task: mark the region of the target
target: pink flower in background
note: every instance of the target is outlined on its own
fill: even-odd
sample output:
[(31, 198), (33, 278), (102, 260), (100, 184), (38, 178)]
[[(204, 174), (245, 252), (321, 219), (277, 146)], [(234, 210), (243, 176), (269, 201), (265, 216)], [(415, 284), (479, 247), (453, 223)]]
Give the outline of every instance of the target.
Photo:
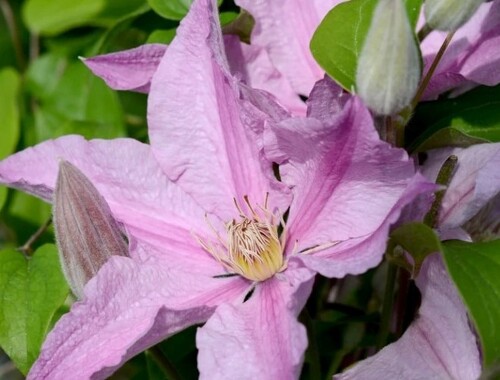
[[(377, 354), (360, 362), (343, 373), (335, 376), (334, 379), (343, 380), (351, 379), (374, 380), (381, 377), (409, 379), (423, 378), (430, 379), (478, 379), (481, 374), (481, 358), (475, 334), (471, 327), (465, 307), (454, 285), (448, 276), (441, 258), (436, 254), (426, 258), (416, 282), (422, 296), (422, 302), (417, 317), (398, 341), (385, 347)], [(437, 223), (437, 229), (442, 239), (455, 239), (480, 241), (498, 237), (500, 232), (499, 216), (500, 204), (500, 175), (498, 168), (500, 157), (500, 144), (481, 144), (465, 148), (448, 148), (431, 151), (422, 171), (431, 180), (435, 180), (441, 167), (450, 155), (456, 155), (458, 162), (456, 170), (444, 196)]]
[(498, 238), (500, 231), (499, 221), (500, 199), (500, 173), (498, 169), (500, 162), (500, 144), (496, 143), (474, 145), (467, 148), (447, 148), (434, 150), (429, 152), (429, 157), (421, 169), (424, 175), (431, 180), (435, 180), (440, 168), (450, 155), (455, 155), (457, 159), (457, 167), (443, 199), (437, 223), (437, 228), (443, 239), (450, 239), (473, 240), (477, 241), (488, 240), (495, 236)]
[(313, 58), (309, 48), (310, 41), (314, 32), (326, 14), (333, 8), (346, 0), (313, 0), (309, 1), (293, 0), (237, 0), (236, 4), (251, 13), (255, 20), (255, 25), (251, 35), (251, 44), (263, 48), (268, 54), (271, 61), (290, 83), (295, 92), (304, 96), (308, 96), (313, 87), (315, 82), (319, 80), (324, 76), (324, 72)]
[(343, 372), (333, 377), (337, 380), (375, 380), (383, 378), (394, 379), (428, 379), (432, 380), (453, 379), (475, 380), (481, 376), (481, 359), (475, 336), (469, 325), (467, 313), (454, 285), (449, 278), (442, 261), (438, 254), (434, 254), (425, 260), (416, 282), (422, 296), (422, 302), (416, 319), (408, 328), (399, 340), (385, 347), (375, 355), (364, 360)]
[[(493, 86), (500, 83), (500, 1), (496, 0), (481, 5), (473, 17), (455, 33), (451, 42), (438, 66), (425, 94), (423, 99), (433, 99), (442, 93), (458, 87), (457, 93), (463, 92), (477, 85), (484, 85)], [(446, 36), (445, 32), (434, 31), (421, 42), (421, 48), (426, 68), (430, 66)]]
[[(150, 146), (128, 139), (86, 141), (79, 136), (66, 136), (26, 150), (0, 162), (0, 181), (51, 201), (60, 157), (79, 168), (94, 184), (130, 237), (130, 257), (112, 257), (84, 289), (84, 298), (73, 306), (50, 333), (28, 378), (65, 379), (76, 372), (82, 377), (106, 378), (130, 357), (186, 327), (207, 321), (197, 332), (198, 362), (201, 378), (229, 378), (288, 379), (298, 377), (307, 343), (306, 331), (296, 318), (307, 300), (316, 271), (332, 278), (361, 273), (381, 262), (390, 226), (398, 219), (401, 210), (419, 194), (432, 191), (435, 187), (418, 174), (405, 152), (379, 140), (370, 115), (360, 101), (345, 94), (329, 80), (320, 81), (310, 96), (308, 118), (293, 118), (266, 93), (244, 86), (230, 73), (214, 3), (207, 0), (195, 1), (150, 81), (148, 108)], [(279, 162), (282, 182), (276, 181), (272, 162)], [(140, 88), (149, 83), (134, 79), (129, 87)], [(154, 48), (139, 53), (156, 57)]]

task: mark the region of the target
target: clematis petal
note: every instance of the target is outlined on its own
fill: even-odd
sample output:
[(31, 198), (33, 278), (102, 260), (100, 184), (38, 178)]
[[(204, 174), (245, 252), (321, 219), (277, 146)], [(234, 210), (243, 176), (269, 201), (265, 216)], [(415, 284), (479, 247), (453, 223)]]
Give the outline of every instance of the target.
[(277, 70), (272, 63), (266, 50), (262, 47), (241, 43), (237, 36), (227, 35), (224, 38), (226, 52), (228, 59), (231, 72), (235, 75), (238, 76), (253, 88), (265, 90), (274, 95), (292, 114), (299, 115), (305, 115), (306, 111), (306, 106), (291, 86), (286, 77)]
[(337, 84), (326, 75), (325, 75), (324, 79), (316, 83), (309, 96), (307, 103), (308, 107), (307, 112), (307, 116), (317, 119), (325, 123), (333, 122), (339, 113), (341, 112), (348, 100), (352, 98), (352, 95), (346, 92)]
[[(323, 254), (333, 255), (347, 249), (356, 265), (348, 265), (346, 256), (340, 255), (346, 262), (346, 266), (326, 265), (313, 266), (322, 274), (339, 276), (354, 270), (359, 273), (378, 263), (384, 250), (389, 225), (394, 222), (403, 207), (419, 194), (431, 191), (434, 187), (415, 173), (414, 165), (403, 150), (395, 148), (380, 140), (373, 126), (370, 114), (357, 98), (353, 98), (346, 103), (343, 110), (332, 117), (323, 117), (324, 122), (311, 118), (286, 120), (274, 126), (268, 136), (267, 153), (274, 159), (282, 163), (281, 174), (283, 181), (293, 187), (294, 196), (287, 225), (288, 243), (288, 254), (293, 249), (298, 252), (312, 248), (328, 248)], [(377, 249), (356, 253), (355, 246), (371, 238), (375, 239), (369, 245), (376, 243)], [(313, 256), (304, 255), (304, 263), (313, 260)]]
[(468, 318), (463, 304), (454, 286), (450, 280), (438, 254), (427, 258), (417, 280), (417, 285), (422, 293), (422, 302), (417, 319), (410, 326), (401, 338), (396, 342), (387, 346), (374, 356), (362, 361), (342, 374), (336, 375), (333, 379), (340, 380), (354, 379), (365, 380), (388, 378), (411, 380), (422, 379), (438, 380), (447, 379), (458, 379), (471, 380), (479, 378), (481, 374), (481, 361), (474, 334), (469, 327)]
[(249, 300), (243, 303), (241, 299), (219, 306), (214, 314), (203, 327), (197, 331), (197, 346), (199, 350), (198, 361), (201, 379), (246, 379), (279, 380), (298, 378), (302, 365), (303, 355), (307, 345), (307, 337), (305, 329), (297, 320), (298, 313), (303, 306), (312, 288), (313, 273), (304, 268), (288, 268), (281, 279), (273, 278), (265, 282), (258, 284)]
[(461, 70), (461, 74), (468, 79), (476, 83), (490, 86), (494, 86), (500, 83), (500, 28), (500, 22), (498, 26), (494, 31), (483, 37), (482, 41), (468, 58), (464, 62)]
[(148, 93), (151, 79), (157, 68), (161, 59), (167, 49), (167, 45), (157, 44), (146, 44), (133, 49), (97, 56), (90, 58), (82, 58), (83, 63), (97, 76), (103, 79), (110, 88), (117, 90), (127, 90)]
[[(230, 70), (233, 75), (246, 83), (253, 88), (265, 90), (277, 97), (282, 104), (291, 112), (297, 115), (304, 115), (306, 111), (306, 105), (295, 92), (286, 78), (273, 66), (265, 49), (261, 47), (250, 45), (240, 42), (239, 37), (234, 35), (224, 35), (224, 44), (229, 63)], [(157, 44), (146, 44), (133, 49), (87, 58), (82, 58), (83, 63), (96, 75), (103, 79), (110, 88), (117, 90), (125, 90), (149, 93), (152, 78), (158, 67), (161, 60), (167, 49), (167, 45)]]
[(211, 315), (218, 304), (232, 299), (242, 294), (248, 284), (240, 278), (222, 279), (215, 279), (203, 274), (203, 268), (198, 267), (194, 272), (173, 267), (169, 260), (154, 259), (155, 254), (149, 254), (150, 259), (145, 262), (139, 262), (129, 258), (115, 256), (107, 262), (85, 288), (85, 296), (83, 300), (74, 304), (69, 313), (62, 317), (45, 341), (40, 355), (28, 375), (28, 379), (67, 379), (77, 373), (79, 378), (105, 379), (129, 358), (180, 330), (194, 324), (203, 322)]
[(150, 147), (131, 139), (118, 139), (110, 141), (100, 140), (87, 141), (79, 136), (67, 136), (58, 139), (45, 142), (16, 154), (0, 162), (0, 182), (35, 195), (50, 202), (56, 182), (59, 160), (64, 159), (79, 168), (91, 181), (107, 202), (115, 218), (120, 222), (135, 236), (158, 246), (188, 255), (194, 252), (200, 252), (199, 259), (203, 260), (205, 256), (189, 231), (194, 230), (200, 235), (210, 232), (204, 221), (204, 211), (186, 194), (176, 185), (167, 179), (152, 155)]
[[(382, 256), (385, 251), (388, 237), (391, 226), (400, 220), (399, 217), (405, 208), (421, 195), (430, 194), (437, 189), (435, 185), (428, 182), (423, 176), (416, 174), (409, 182), (404, 192), (388, 212), (387, 216), (376, 230), (365, 236), (350, 239), (339, 243), (330, 248), (319, 249), (321, 245), (314, 254), (303, 254), (298, 256), (303, 262), (308, 267), (328, 277), (340, 278), (348, 274), (357, 274), (362, 273), (380, 263)], [(335, 236), (334, 232), (331, 236)]]
[(500, 162), (500, 144), (484, 144), (474, 145), (466, 149), (458, 148), (453, 149), (447, 148), (429, 152), (429, 156), (421, 171), (431, 180), (435, 179), (440, 168), (446, 159), (452, 154), (458, 156), (458, 165), (442, 201), (442, 206), (439, 216), (440, 230), (452, 229), (461, 226), (475, 215), (484, 206), (499, 193), (500, 185), (500, 176), (498, 169)]
[(252, 45), (263, 47), (268, 51), (271, 60), (278, 70), (287, 77), (296, 92), (307, 96), (313, 87), (314, 83), (322, 78), (324, 73), (312, 56), (309, 49), (309, 43), (316, 28), (329, 10), (342, 1), (338, 0), (314, 0), (309, 1), (293, 0), (236, 0), (236, 4), (251, 13), (255, 20), (255, 24), (251, 37)]
[(210, 212), (214, 212), (226, 221), (235, 215), (233, 198), (244, 204), (243, 196), (247, 195), (252, 203), (262, 203), (268, 191), (271, 206), (277, 206), (284, 211), (289, 204), (283, 193), (285, 187), (273, 178), (272, 164), (265, 159), (258, 146), (259, 132), (255, 130), (255, 123), (263, 128), (264, 119), (254, 121), (253, 114), (246, 109), (252, 106), (241, 99), (237, 80), (230, 74), (225, 56), (215, 4), (209, 0), (200, 0), (193, 3), (153, 78), (148, 105), (148, 115), (151, 144), (155, 155), (169, 177), (178, 184)]

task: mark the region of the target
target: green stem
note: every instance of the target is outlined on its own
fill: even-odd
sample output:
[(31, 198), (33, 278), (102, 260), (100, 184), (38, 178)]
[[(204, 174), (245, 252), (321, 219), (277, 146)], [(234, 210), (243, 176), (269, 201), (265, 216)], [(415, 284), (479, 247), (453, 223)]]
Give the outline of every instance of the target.
[(382, 139), (392, 144), (396, 143), (395, 142), (395, 135), (393, 120), (391, 116), (385, 116), (384, 119), (384, 130), (385, 136), (382, 136)]
[(309, 379), (314, 380), (321, 380), (321, 367), (320, 363), (318, 345), (317, 343), (315, 327), (314, 327), (312, 319), (308, 311), (304, 308), (300, 315), (300, 320), (305, 326), (307, 331), (308, 339), (308, 348), (307, 352), (310, 364), (310, 374)]
[(382, 313), (379, 334), (377, 340), (377, 348), (380, 349), (385, 345), (389, 332), (393, 306), (394, 300), (394, 293), (396, 278), (397, 270), (397, 266), (389, 262), (387, 271), (386, 284), (382, 309)]
[(173, 365), (158, 346), (154, 346), (148, 349), (149, 352), (155, 360), (166, 376), (168, 380), (181, 380), (181, 378), (177, 371)]
[(23, 71), (26, 67), (26, 61), (23, 53), (22, 44), (19, 36), (14, 14), (8, 0), (0, 0), (0, 8), (2, 12), (6, 22), (7, 28), (9, 32), (12, 42), (19, 68)]
[(408, 312), (407, 308), (408, 304), (408, 297), (410, 282), (410, 275), (411, 271), (404, 270), (400, 270), (397, 281), (398, 283), (398, 289), (395, 307), (394, 307), (396, 314), (396, 319), (395, 332), (398, 337), (402, 334)]
[(414, 109), (417, 105), (424, 93), (438, 65), (454, 35), (454, 32), (450, 32), (445, 39), (429, 69), (421, 83), (416, 94), (412, 103), (412, 109)]
[[(446, 186), (448, 186), (453, 176), (458, 160), (457, 156), (451, 154), (447, 159), (441, 168), (439, 172), (436, 180), (436, 184)], [(430, 227), (435, 228), (437, 224), (442, 201), (446, 192), (446, 189), (436, 191), (434, 201), (429, 211), (426, 215), (424, 219), (424, 223)]]

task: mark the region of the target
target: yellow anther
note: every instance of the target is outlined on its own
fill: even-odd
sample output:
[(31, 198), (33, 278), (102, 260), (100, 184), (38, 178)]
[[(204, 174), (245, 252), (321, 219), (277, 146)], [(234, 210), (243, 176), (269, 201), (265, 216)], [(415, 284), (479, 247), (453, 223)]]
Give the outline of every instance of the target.
[(220, 244), (215, 246), (198, 239), (203, 248), (218, 260), (228, 271), (236, 273), (252, 281), (260, 282), (266, 280), (285, 269), (286, 265), (283, 256), (283, 245), (278, 234), (278, 226), (275, 222), (275, 217), (267, 208), (267, 195), (263, 207), (253, 208), (249, 200), (245, 195), (244, 201), (251, 215), (246, 215), (236, 200), (234, 201), (240, 217), (239, 221), (233, 220), (226, 224), (227, 242), (223, 241), (217, 232), (216, 237)]

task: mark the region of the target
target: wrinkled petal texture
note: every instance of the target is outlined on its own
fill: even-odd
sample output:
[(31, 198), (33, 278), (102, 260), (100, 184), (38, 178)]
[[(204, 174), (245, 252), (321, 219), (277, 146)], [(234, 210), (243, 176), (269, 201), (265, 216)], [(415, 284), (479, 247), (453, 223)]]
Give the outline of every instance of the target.
[(168, 46), (160, 44), (147, 44), (136, 48), (115, 53), (107, 54), (85, 59), (83, 59), (83, 63), (97, 76), (104, 80), (109, 87), (116, 90), (127, 90), (148, 93), (151, 79), (156, 70)]
[[(377, 264), (381, 259), (385, 246), (389, 226), (399, 215), (401, 209), (417, 195), (434, 189), (420, 176), (416, 176), (413, 164), (404, 151), (393, 147), (380, 140), (374, 128), (370, 114), (357, 98), (353, 98), (333, 117), (327, 113), (321, 120), (311, 118), (305, 119), (290, 119), (274, 125), (267, 137), (268, 143), (267, 153), (275, 160), (284, 164), (280, 168), (283, 181), (293, 187), (294, 196), (287, 225), (288, 242), (287, 249), (289, 254), (293, 247), (295, 252), (328, 244), (339, 243), (313, 255), (301, 255), (303, 261), (310, 267), (327, 276), (341, 277), (347, 273), (360, 273)], [(361, 243), (370, 245), (371, 249), (355, 249)], [(320, 110), (328, 107), (317, 108), (316, 115), (321, 118)], [(336, 102), (345, 100), (332, 95)], [(333, 109), (341, 107), (332, 105)]]
[(448, 148), (429, 152), (429, 156), (422, 169), (423, 173), (431, 180), (435, 180), (442, 165), (451, 154), (456, 155), (458, 159), (458, 165), (443, 199), (439, 217), (439, 226), (441, 230), (457, 228), (461, 226), (470, 219), (484, 206), (499, 193), (500, 185), (500, 173), (498, 169), (500, 165), (500, 143), (475, 145), (465, 149), (459, 148), (452, 149)]
[(342, 1), (336, 0), (312, 0), (308, 1), (296, 0), (237, 0), (236, 4), (250, 12), (255, 20), (255, 25), (252, 31), (251, 40), (252, 45), (263, 47), (268, 51), (271, 60), (278, 70), (286, 76), (297, 93), (307, 96), (316, 81), (322, 78), (324, 73), (312, 56), (309, 49), (309, 44), (313, 34), (322, 19), (330, 9)]
[(0, 162), (0, 182), (38, 196), (47, 201), (51, 201), (58, 170), (59, 158), (68, 161), (81, 170), (90, 180), (107, 202), (115, 218), (125, 226), (129, 233), (136, 237), (169, 251), (189, 256), (193, 252), (200, 253), (192, 260), (213, 261), (199, 246), (192, 237), (191, 230), (202, 236), (211, 234), (204, 220), (204, 211), (184, 192), (164, 175), (152, 154), (149, 146), (130, 139), (118, 139), (110, 141), (100, 140), (87, 141), (79, 136), (66, 136), (61, 138), (45, 142), (16, 154)]
[(224, 37), (225, 46), (231, 72), (253, 88), (265, 90), (274, 95), (283, 106), (289, 110), (292, 114), (299, 115), (305, 115), (306, 111), (306, 106), (291, 86), (286, 77), (277, 70), (270, 60), (268, 53), (263, 47), (241, 43), (237, 36), (228, 35)]
[(289, 204), (282, 192), (284, 187), (273, 178), (272, 166), (259, 150), (257, 127), (262, 129), (265, 120), (252, 120), (253, 114), (248, 112), (241, 99), (237, 82), (228, 72), (215, 6), (211, 1), (203, 0), (195, 3), (177, 31), (177, 35), (168, 49), (152, 81), (148, 107), (150, 138), (154, 153), (167, 175), (202, 204), (207, 212), (216, 214), (226, 221), (237, 215), (233, 202), (234, 197), (241, 205), (246, 194), (252, 203), (263, 203), (266, 193), (270, 193), (270, 204), (284, 211)]
[(194, 324), (204, 322), (213, 312), (219, 303), (231, 300), (241, 295), (248, 286), (247, 282), (239, 278), (225, 279), (214, 279), (201, 268), (190, 271), (185, 268), (173, 266), (169, 260), (154, 259), (153, 255), (147, 262), (139, 262), (129, 258), (115, 256), (109, 260), (85, 288), (85, 298), (80, 302), (75, 303), (68, 314), (62, 317), (45, 341), (39, 358), (32, 368), (28, 379), (67, 379), (77, 374), (79, 378), (105, 379), (128, 359), (176, 332)]
[(220, 306), (204, 326), (197, 331), (197, 346), (199, 350), (198, 363), (200, 371), (200, 379), (235, 379), (284, 380), (298, 378), (302, 365), (303, 355), (307, 345), (307, 335), (304, 327), (297, 321), (297, 317), (311, 291), (313, 280), (313, 273), (306, 268), (288, 268), (284, 273), (258, 285), (249, 300), (244, 303), (240, 300)]
[[(240, 42), (239, 37), (234, 35), (226, 35), (223, 39), (231, 73), (237, 78), (243, 81), (253, 88), (264, 90), (274, 95), (282, 105), (295, 115), (305, 115), (306, 105), (295, 92), (286, 78), (274, 66), (270, 60), (267, 52), (264, 48), (247, 44)], [(167, 49), (167, 45), (157, 44), (148, 44), (133, 49), (82, 59), (84, 64), (96, 75), (103, 79), (110, 88), (117, 90), (125, 90), (149, 93), (152, 78), (158, 67), (163, 56)]]
[(410, 326), (401, 338), (396, 342), (387, 346), (374, 356), (361, 362), (344, 373), (333, 377), (337, 380), (346, 380), (350, 379), (363, 380), (393, 379), (412, 380), (424, 379), (435, 380), (455, 379), (472, 380), (479, 378), (481, 371), (481, 361), (475, 337), (469, 326), (465, 308), (455, 288), (447, 274), (441, 259), (437, 254), (427, 258), (417, 280), (417, 284), (422, 294), (422, 302), (417, 319)]
[[(467, 80), (475, 83), (492, 86), (500, 83), (500, 2), (494, 1), (482, 5), (471, 19), (455, 33), (451, 43), (438, 66), (425, 93), (424, 99), (434, 99), (441, 93), (461, 85), (467, 86)], [(430, 66), (435, 56), (446, 36), (446, 33), (435, 31), (426, 38), (421, 45), (426, 71)]]

